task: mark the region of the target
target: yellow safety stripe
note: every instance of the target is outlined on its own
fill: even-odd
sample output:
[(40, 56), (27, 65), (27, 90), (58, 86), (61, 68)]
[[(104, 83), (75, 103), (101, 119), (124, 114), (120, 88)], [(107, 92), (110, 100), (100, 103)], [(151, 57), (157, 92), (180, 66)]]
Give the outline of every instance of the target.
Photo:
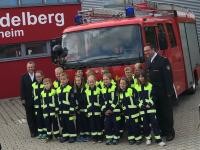
[(156, 113), (156, 109), (149, 109), (151, 110), (147, 110), (147, 113)]
[(134, 140), (135, 138), (135, 136), (128, 136), (128, 140)]
[(157, 140), (161, 139), (161, 136), (159, 134), (158, 136), (154, 136), (156, 140)]

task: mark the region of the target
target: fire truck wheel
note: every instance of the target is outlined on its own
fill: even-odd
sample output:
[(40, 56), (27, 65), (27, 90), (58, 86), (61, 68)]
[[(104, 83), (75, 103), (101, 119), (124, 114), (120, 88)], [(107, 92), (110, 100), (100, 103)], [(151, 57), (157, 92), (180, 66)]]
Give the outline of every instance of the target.
[(188, 94), (194, 94), (196, 91), (198, 83), (196, 80), (192, 85), (193, 86), (189, 88), (191, 89), (188, 89)]

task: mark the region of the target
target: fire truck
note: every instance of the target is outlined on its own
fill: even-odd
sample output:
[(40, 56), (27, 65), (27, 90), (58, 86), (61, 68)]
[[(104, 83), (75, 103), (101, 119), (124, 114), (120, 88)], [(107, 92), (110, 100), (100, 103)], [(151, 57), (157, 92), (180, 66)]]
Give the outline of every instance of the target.
[(123, 9), (126, 11), (120, 10), (101, 9), (80, 11), (75, 18), (75, 20), (78, 25), (69, 27), (63, 31), (62, 40), (62, 47), (53, 50), (53, 59), (66, 69), (73, 81), (75, 69), (84, 69), (92, 68), (100, 79), (100, 70), (104, 67), (108, 67), (114, 78), (117, 79), (124, 75), (124, 67), (128, 65), (134, 68), (134, 64), (138, 62), (144, 63), (144, 46), (149, 42), (157, 52), (163, 56), (168, 58), (171, 63), (176, 94), (179, 95), (186, 91), (195, 92), (200, 78), (200, 51), (196, 28), (195, 16), (191, 11), (176, 5), (162, 3), (148, 2), (132, 4)]

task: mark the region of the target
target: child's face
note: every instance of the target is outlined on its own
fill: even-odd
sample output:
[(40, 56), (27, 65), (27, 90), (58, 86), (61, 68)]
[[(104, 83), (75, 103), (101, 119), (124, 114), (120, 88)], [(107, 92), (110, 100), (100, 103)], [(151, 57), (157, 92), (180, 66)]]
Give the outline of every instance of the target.
[(64, 72), (63, 71), (58, 69), (59, 70), (55, 70), (55, 75), (58, 80), (60, 80), (60, 74)]
[(66, 85), (68, 82), (68, 78), (64, 76), (62, 76), (61, 75), (60, 80), (61, 85)]
[(81, 70), (77, 70), (76, 75), (81, 76), (83, 76), (83, 71)]
[(81, 86), (81, 78), (80, 77), (76, 77), (75, 79), (75, 83), (77, 86)]
[(120, 88), (121, 90), (125, 90), (127, 86), (126, 81), (124, 80), (120, 80)]
[(47, 91), (48, 90), (51, 88), (52, 84), (49, 82), (44, 82), (43, 85), (44, 83), (44, 87)]
[(145, 80), (143, 76), (141, 74), (138, 79), (139, 79), (140, 83), (143, 84), (145, 83)]
[(109, 77), (104, 75), (103, 77), (103, 81), (105, 85), (109, 85), (110, 83), (110, 78)]
[(125, 74), (127, 78), (131, 78), (132, 77), (132, 73), (131, 69), (127, 69), (125, 72)]
[(89, 87), (93, 88), (94, 86), (95, 88), (96, 81), (94, 76), (89, 76), (88, 79), (88, 83)]
[(42, 73), (36, 72), (35, 77), (36, 77), (36, 81), (39, 83), (41, 83), (43, 79), (43, 75), (40, 74)]

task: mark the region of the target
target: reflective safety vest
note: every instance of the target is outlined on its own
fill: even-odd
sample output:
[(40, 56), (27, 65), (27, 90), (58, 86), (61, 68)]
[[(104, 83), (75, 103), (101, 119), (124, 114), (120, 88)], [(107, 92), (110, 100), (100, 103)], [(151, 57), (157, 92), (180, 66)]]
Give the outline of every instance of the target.
[(116, 85), (112, 84), (108, 87), (107, 87), (103, 85), (103, 88), (101, 89), (102, 95), (102, 105), (101, 109), (104, 113), (106, 110), (110, 110), (109, 109), (113, 111), (114, 112), (120, 112), (120, 110), (118, 100), (116, 89), (117, 88)]
[[(146, 110), (146, 113), (156, 113), (156, 111), (153, 100), (152, 95), (152, 89), (153, 87), (151, 83), (147, 83), (147, 85), (143, 85), (145, 86), (138, 84), (135, 85), (135, 89), (137, 93), (137, 100), (139, 104), (138, 105), (140, 109), (140, 114), (144, 114)], [(148, 104), (149, 108), (146, 107)]]
[(100, 88), (96, 86), (95, 85), (94, 89), (86, 88), (85, 93), (86, 93), (87, 105), (87, 109), (88, 117), (92, 116), (93, 115), (101, 115), (101, 106), (100, 102), (102, 99), (100, 101), (101, 92)]
[(70, 113), (72, 114), (73, 113), (74, 115), (75, 111), (75, 104), (74, 97), (72, 93), (72, 87), (69, 85), (67, 85), (63, 87), (62, 86), (58, 87), (56, 91), (58, 96), (59, 112), (59, 114), (70, 114)]
[(126, 119), (135, 118), (137, 118), (139, 115), (138, 108), (134, 99), (134, 94), (133, 89), (129, 88), (125, 91), (120, 91), (119, 94), (119, 99), (122, 105), (122, 108)]
[(53, 83), (54, 88), (57, 89), (60, 85), (60, 81), (57, 80), (56, 79)]
[(138, 80), (135, 78), (135, 76), (132, 77), (133, 79), (130, 86), (131, 88), (135, 88), (135, 85), (138, 84)]
[(58, 110), (58, 102), (57, 98), (56, 91), (55, 89), (49, 89), (51, 90), (46, 91), (48, 90), (44, 90), (41, 92), (42, 102), (43, 113), (44, 117), (50, 116), (54, 116)]
[(44, 88), (44, 85), (42, 83), (34, 82), (32, 85), (33, 91), (34, 105), (35, 110), (36, 109), (41, 108), (41, 93)]

